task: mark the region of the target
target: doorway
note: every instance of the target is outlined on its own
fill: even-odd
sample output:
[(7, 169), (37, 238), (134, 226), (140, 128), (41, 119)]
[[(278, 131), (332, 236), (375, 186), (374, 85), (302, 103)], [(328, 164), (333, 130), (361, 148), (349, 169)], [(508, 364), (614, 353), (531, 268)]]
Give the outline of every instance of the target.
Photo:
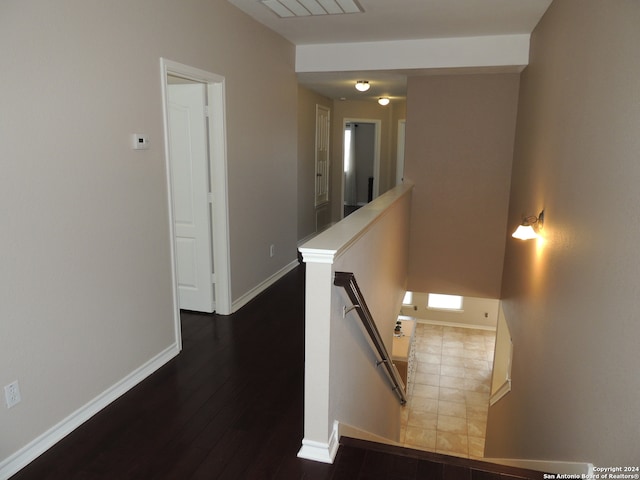
[(343, 127), (343, 171), (342, 192), (343, 218), (347, 216), (376, 198), (379, 194), (380, 160), (380, 133), (381, 121), (368, 119), (345, 119)]
[(180, 309), (211, 313), (215, 310), (214, 283), (215, 268), (212, 249), (212, 234), (213, 230), (211, 208), (208, 198), (211, 191), (210, 174), (209, 144), (207, 136), (207, 119), (204, 112), (207, 104), (206, 84), (171, 75), (167, 75), (167, 110), (169, 157), (175, 240), (178, 295)]
[(224, 77), (161, 58), (163, 105), (171, 251), (176, 325), (176, 336), (180, 338), (179, 309), (231, 314), (229, 236), (226, 151)]
[(330, 109), (324, 105), (316, 104), (315, 139), (315, 199), (314, 203), (315, 215), (315, 234), (326, 228), (331, 222), (329, 199), (330, 185), (330, 145), (331, 113)]

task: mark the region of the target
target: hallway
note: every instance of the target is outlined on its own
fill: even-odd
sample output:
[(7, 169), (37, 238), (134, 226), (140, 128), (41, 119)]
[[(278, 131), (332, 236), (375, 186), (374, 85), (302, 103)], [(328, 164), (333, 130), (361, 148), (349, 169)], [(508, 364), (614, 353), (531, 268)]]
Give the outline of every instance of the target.
[(479, 459), (483, 457), (495, 337), (494, 331), (435, 325), (421, 323), (416, 326), (416, 367), (409, 383), (409, 401), (403, 412), (402, 420), (401, 443), (408, 447), (466, 458)]
[[(11, 480), (145, 480), (149, 479), (350, 480), (415, 480), (474, 479), (493, 480), (542, 478), (541, 474), (454, 457), (343, 438), (334, 465), (297, 458), (303, 435), (304, 331), (304, 267), (300, 266), (286, 276), (234, 315), (226, 316), (182, 312), (183, 351), (180, 355), (88, 421), (15, 475)], [(427, 380), (437, 353), (423, 353), (415, 382)], [(418, 407), (424, 397), (416, 394), (430, 392), (429, 383), (415, 383), (414, 414), (418, 419)], [(465, 349), (466, 343), (443, 332), (441, 345), (459, 341)], [(435, 333), (422, 342), (435, 352)], [(444, 398), (449, 392), (441, 378), (439, 392)], [(449, 371), (444, 363), (440, 372)]]

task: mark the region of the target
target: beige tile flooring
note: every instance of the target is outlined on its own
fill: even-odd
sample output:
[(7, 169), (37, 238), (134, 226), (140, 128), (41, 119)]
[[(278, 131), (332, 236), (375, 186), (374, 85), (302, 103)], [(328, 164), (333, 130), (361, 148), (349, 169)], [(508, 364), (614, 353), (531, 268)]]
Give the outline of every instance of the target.
[(474, 329), (423, 324), (417, 324), (416, 329), (416, 366), (409, 383), (409, 400), (402, 413), (401, 443), (407, 447), (475, 459), (483, 457), (493, 355), (495, 342), (495, 332)]

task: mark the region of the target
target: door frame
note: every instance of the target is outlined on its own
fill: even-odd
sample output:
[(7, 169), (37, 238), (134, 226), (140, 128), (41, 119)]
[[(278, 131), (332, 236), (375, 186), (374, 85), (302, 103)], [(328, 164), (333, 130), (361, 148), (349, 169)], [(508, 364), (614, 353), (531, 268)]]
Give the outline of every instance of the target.
[(206, 84), (209, 113), (209, 120), (207, 124), (209, 144), (209, 164), (211, 192), (211, 202), (212, 250), (215, 280), (214, 285), (216, 312), (223, 315), (231, 314), (230, 256), (228, 201), (225, 96), (225, 77), (160, 57), (163, 115), (166, 180), (167, 180), (171, 267), (176, 337), (181, 350), (180, 309), (179, 311), (174, 219), (168, 127), (167, 75), (171, 75)]
[(397, 138), (397, 144), (396, 167), (396, 179), (395, 184), (399, 185), (403, 183), (404, 176), (405, 156), (406, 123), (406, 119), (398, 119)]
[[(316, 114), (315, 121), (315, 137), (314, 172), (314, 209), (317, 210), (322, 207), (327, 205), (330, 201), (330, 185), (331, 181), (330, 174), (330, 166), (331, 162), (330, 155), (331, 112), (331, 108), (320, 104), (316, 104), (315, 109)], [(317, 180), (319, 168), (318, 169), (319, 157), (318, 152), (321, 147), (326, 147), (326, 166), (323, 173), (326, 192), (326, 199), (318, 201), (318, 180)], [(321, 118), (320, 111), (326, 112), (326, 125), (320, 125)]]
[(380, 155), (381, 133), (381, 128), (382, 120), (378, 119), (370, 119), (347, 117), (344, 116), (341, 129), (341, 150), (342, 154), (340, 160), (341, 189), (340, 198), (340, 218), (344, 218), (344, 191), (345, 187), (344, 176), (344, 132), (348, 123), (359, 123), (374, 124), (374, 176), (372, 200), (379, 196), (380, 166)]

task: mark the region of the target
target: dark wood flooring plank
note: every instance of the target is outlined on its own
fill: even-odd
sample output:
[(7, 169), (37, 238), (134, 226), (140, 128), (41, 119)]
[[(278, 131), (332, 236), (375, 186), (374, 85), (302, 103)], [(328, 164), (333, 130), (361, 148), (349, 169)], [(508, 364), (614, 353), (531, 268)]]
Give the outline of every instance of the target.
[(468, 467), (464, 467), (456, 465), (452, 465), (445, 464), (443, 467), (443, 480), (471, 480), (471, 471)]
[(430, 479), (441, 480), (443, 477), (443, 464), (426, 460), (419, 460), (417, 468), (416, 479)]

